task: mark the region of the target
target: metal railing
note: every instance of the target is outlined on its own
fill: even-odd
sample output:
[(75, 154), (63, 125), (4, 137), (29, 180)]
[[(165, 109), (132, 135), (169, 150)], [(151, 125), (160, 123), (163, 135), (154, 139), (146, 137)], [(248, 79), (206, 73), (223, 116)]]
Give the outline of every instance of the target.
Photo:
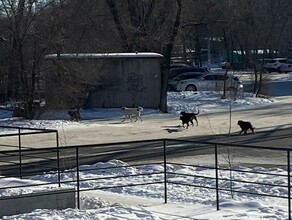
[[(12, 172), (12, 175), (17, 177), (22, 178), (24, 172), (23, 170), (26, 165), (26, 171), (28, 167), (38, 166), (42, 166), (41, 161), (56, 160), (57, 167), (47, 167), (53, 169), (60, 170), (59, 157), (59, 141), (58, 130), (50, 129), (33, 128), (27, 127), (5, 126), (0, 126), (0, 129), (6, 130), (6, 133), (0, 135), (0, 146), (7, 148), (12, 150), (4, 150), (0, 151), (0, 159), (1, 172), (4, 176), (11, 171), (6, 170), (8, 169), (18, 170), (17, 173)], [(52, 140), (54, 148), (50, 150), (40, 151), (38, 150), (30, 152), (29, 149), (37, 149), (42, 146), (41, 142), (38, 147), (24, 146), (22, 141), (24, 137), (31, 137), (39, 135), (46, 135), (53, 134)], [(52, 157), (46, 157), (45, 154), (52, 154), (52, 153), (56, 156)], [(7, 141), (3, 140), (9, 138), (13, 140)], [(30, 161), (28, 163), (22, 161)], [(18, 144), (12, 144), (16, 142)]]
[[(243, 194), (249, 194), (277, 198), (282, 199), (286, 199), (288, 203), (287, 207), (289, 219), (291, 219), (291, 183), (290, 156), (291, 148), (279, 148), (217, 143), (191, 141), (175, 139), (154, 139), (156, 140), (135, 141), (111, 143), (77, 146), (54, 147), (37, 149), (27, 148), (18, 150), (0, 151), (0, 172), (8, 174), (4, 178), (8, 176), (13, 177), (30, 178), (31, 176), (40, 175), (49, 170), (51, 174), (55, 173), (57, 177), (48, 184), (57, 184), (60, 188), (64, 185), (71, 185), (75, 187), (77, 196), (77, 207), (80, 208), (80, 192), (95, 190), (101, 190), (119, 187), (131, 187), (140, 185), (163, 184), (164, 190), (164, 202), (168, 203), (168, 184), (183, 185), (190, 187), (196, 187), (214, 190), (216, 199), (217, 210), (220, 210), (220, 193), (224, 192), (235, 193), (239, 196)], [(274, 166), (280, 166), (286, 170), (286, 174), (267, 173), (269, 172), (247, 170), (237, 166), (240, 162), (231, 162), (226, 160), (222, 163), (223, 154), (230, 154), (231, 149), (238, 153), (250, 153), (253, 151), (267, 152), (270, 154), (282, 155), (281, 163)], [(124, 167), (138, 167), (151, 164), (159, 164), (163, 166), (163, 171), (149, 173), (145, 173), (126, 175), (117, 175), (108, 177), (104, 176), (96, 178), (83, 178), (79, 173), (92, 171), (101, 173), (108, 169), (118, 169)], [(160, 178), (147, 182), (134, 182), (126, 184), (111, 185), (89, 188), (80, 187), (87, 181), (105, 181), (109, 179), (120, 179), (141, 176), (150, 176), (152, 175), (160, 176)], [(238, 178), (233, 175), (222, 177), (221, 172), (235, 173), (246, 173), (259, 176), (258, 179), (263, 175), (274, 177), (275, 176), (285, 179), (282, 184), (270, 183), (255, 180), (251, 181)], [(178, 166), (185, 166), (208, 169), (214, 172), (212, 176), (201, 175), (197, 173), (191, 174), (170, 171), (167, 165)], [(116, 166), (104, 168), (85, 168), (81, 165), (92, 164), (109, 161), (113, 159), (117, 159), (125, 162), (129, 165)], [(195, 184), (192, 182), (178, 182), (173, 179), (174, 176), (186, 177), (196, 179), (208, 179), (213, 181), (212, 185)], [(187, 153), (188, 157), (197, 158), (206, 153), (209, 159), (205, 165), (196, 163), (182, 162), (181, 157)], [(281, 188), (288, 193), (282, 195), (273, 192), (269, 193), (258, 192), (256, 186), (264, 186), (268, 188), (277, 187)], [(254, 186), (253, 191), (245, 191), (231, 187), (237, 183), (248, 184)], [(70, 174), (72, 179), (62, 179), (61, 175)], [(1, 188), (1, 190), (16, 188), (7, 186)], [(28, 187), (37, 185), (25, 185)], [(18, 166), (23, 168), (17, 170)], [(248, 166), (252, 167), (254, 165), (250, 164)], [(268, 165), (272, 167), (273, 163)]]

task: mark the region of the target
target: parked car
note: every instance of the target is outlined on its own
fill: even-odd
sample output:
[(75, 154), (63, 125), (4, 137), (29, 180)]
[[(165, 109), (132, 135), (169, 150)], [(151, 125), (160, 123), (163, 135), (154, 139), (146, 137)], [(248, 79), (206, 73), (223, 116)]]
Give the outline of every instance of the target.
[(178, 82), (176, 90), (179, 91), (223, 91), (224, 85), (224, 79), (226, 79), (226, 88), (227, 90), (231, 90), (238, 91), (243, 90), (243, 84), (239, 81), (238, 77), (233, 77), (235, 76), (229, 75), (225, 76), (224, 74), (216, 73), (207, 73), (197, 78), (193, 79), (182, 80)]
[(258, 59), (256, 62), (256, 67), (259, 72), (262, 64), (263, 64), (262, 69), (263, 72), (266, 72), (267, 70), (267, 63), (271, 61), (273, 59), (266, 58), (264, 59)]
[(182, 73), (168, 80), (168, 90), (171, 91), (176, 91), (176, 87), (179, 81), (184, 80), (190, 79), (194, 79), (203, 75), (205, 73), (201, 72), (184, 72), (186, 73)]
[(286, 72), (284, 73), (292, 72), (292, 60), (287, 60), (285, 64), (284, 62), (281, 66), (281, 72)]
[(276, 72), (280, 73), (281, 71), (281, 66), (286, 63), (288, 59), (286, 58), (276, 58), (274, 59), (273, 59), (267, 62), (264, 67), (265, 67), (268, 72)]
[(174, 68), (169, 71), (169, 79), (171, 79), (180, 74), (186, 72), (196, 72), (207, 73), (210, 71), (206, 68), (200, 67), (182, 67), (178, 68)]

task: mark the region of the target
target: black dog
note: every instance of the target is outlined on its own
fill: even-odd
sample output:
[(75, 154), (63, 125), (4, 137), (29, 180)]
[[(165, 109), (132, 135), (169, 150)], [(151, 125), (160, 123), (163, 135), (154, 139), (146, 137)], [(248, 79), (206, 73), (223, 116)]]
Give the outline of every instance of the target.
[(182, 125), (184, 128), (184, 124), (188, 125), (186, 127), (186, 129), (188, 129), (190, 120), (188, 120), (190, 119), (184, 116), (180, 116), (180, 120), (182, 121)]
[(241, 130), (239, 133), (240, 135), (243, 131), (245, 135), (246, 133), (247, 135), (247, 131), (250, 130), (251, 130), (252, 133), (255, 134), (255, 130), (254, 132), (255, 127), (253, 127), (251, 123), (247, 121), (245, 121), (239, 120), (237, 124), (240, 126)]
[(198, 127), (198, 121), (196, 116), (199, 114), (199, 109), (197, 113), (187, 113), (183, 111), (180, 114), (180, 119), (182, 122), (182, 124), (183, 128), (185, 123), (187, 125), (186, 130), (189, 126), (189, 121), (192, 125), (193, 127), (194, 125), (193, 120), (195, 120)]
[(69, 110), (68, 113), (69, 117), (70, 115), (70, 120), (73, 121), (77, 121), (77, 122), (81, 120), (81, 116), (79, 110), (79, 109), (72, 111)]

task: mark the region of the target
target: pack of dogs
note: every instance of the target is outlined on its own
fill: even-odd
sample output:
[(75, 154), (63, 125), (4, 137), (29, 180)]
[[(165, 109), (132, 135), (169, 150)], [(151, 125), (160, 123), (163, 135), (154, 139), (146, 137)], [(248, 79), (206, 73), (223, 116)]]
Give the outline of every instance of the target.
[[(199, 114), (199, 108), (197, 112), (198, 113), (187, 113), (184, 111), (183, 110), (180, 114), (180, 118), (179, 118), (182, 122), (182, 127), (186, 128), (187, 130), (190, 125), (194, 126), (193, 120), (197, 121), (196, 122), (197, 127), (198, 125), (197, 115)], [(240, 134), (244, 133), (246, 135), (249, 130), (250, 130), (252, 134), (255, 134), (255, 127), (248, 121), (238, 120), (237, 124), (240, 128), (241, 129), (239, 133)]]
[[(141, 114), (143, 110), (144, 109), (140, 106), (133, 108), (126, 107), (122, 107), (121, 109), (124, 115), (124, 119), (120, 122), (124, 122), (128, 118), (132, 123), (134, 119), (135, 121), (133, 122), (136, 122), (139, 118), (142, 123), (142, 119)], [(200, 113), (199, 108), (196, 113), (192, 112), (186, 112), (184, 111), (180, 112), (180, 116), (179, 119), (180, 119), (182, 123), (182, 127), (188, 129), (190, 125), (194, 127), (194, 121), (196, 122), (196, 126), (198, 126), (199, 125), (197, 117)], [(239, 133), (239, 135), (243, 133), (246, 135), (249, 130), (250, 130), (252, 134), (255, 134), (255, 127), (248, 121), (238, 120), (237, 124), (240, 128), (241, 129)], [(69, 116), (71, 121), (74, 121), (79, 122), (81, 119), (81, 117), (79, 109), (75, 110), (69, 110), (68, 113)]]

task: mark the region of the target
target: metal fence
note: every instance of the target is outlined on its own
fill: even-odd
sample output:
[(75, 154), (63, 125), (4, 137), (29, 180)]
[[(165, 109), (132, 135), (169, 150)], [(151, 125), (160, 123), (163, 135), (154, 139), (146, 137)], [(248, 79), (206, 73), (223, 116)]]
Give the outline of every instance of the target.
[[(11, 177), (30, 178), (35, 175), (41, 175), (45, 172), (49, 172), (59, 177), (52, 181), (48, 184), (56, 184), (60, 187), (68, 184), (74, 186), (77, 194), (77, 207), (80, 208), (80, 193), (84, 191), (99, 190), (120, 187), (131, 187), (139, 185), (162, 184), (164, 191), (164, 202), (168, 203), (168, 191), (170, 184), (175, 185), (183, 185), (196, 188), (197, 187), (213, 190), (215, 195), (217, 210), (220, 208), (220, 193), (225, 192), (239, 196), (243, 194), (249, 194), (283, 199), (287, 200), (287, 211), (290, 220), (291, 218), (291, 183), (290, 156), (291, 148), (278, 148), (253, 146), (206, 142), (202, 142), (172, 139), (157, 139), (153, 140), (121, 142), (90, 145), (41, 148), (22, 148), (20, 145), (18, 150), (10, 150), (0, 151), (0, 171), (2, 174), (2, 178)], [(137, 167), (152, 164), (158, 164), (163, 165), (163, 171), (129, 175), (105, 176), (97, 178), (83, 178), (80, 174), (81, 172), (92, 171), (102, 173), (106, 169), (117, 169), (128, 166), (131, 167)], [(79, 186), (86, 181), (96, 181), (116, 178), (117, 179), (141, 176), (151, 176), (155, 175), (162, 177), (146, 182), (133, 182), (129, 184), (122, 184), (113, 186), (109, 185), (100, 187), (84, 188)], [(213, 175), (209, 176), (201, 175), (194, 173), (192, 175), (169, 170), (167, 165), (177, 166), (181, 165), (185, 166), (208, 169), (212, 171)], [(92, 164), (109, 161), (113, 159), (117, 159), (125, 162), (129, 165), (125, 165), (103, 168), (93, 167), (80, 169), (81, 165)], [(249, 167), (259, 166), (280, 167), (286, 171), (286, 174), (280, 174), (271, 172), (247, 170), (242, 168), (239, 164)], [(180, 177), (198, 179), (210, 179), (215, 183), (211, 185), (196, 184), (194, 181), (184, 183), (176, 181), (175, 177)], [(281, 178), (285, 180), (282, 184), (273, 183), (267, 183), (263, 181), (259, 181), (262, 175)], [(280, 188), (287, 193), (281, 195), (273, 191), (263, 193), (256, 190), (260, 186), (264, 186), (268, 189), (274, 187)], [(253, 191), (246, 191), (232, 187), (237, 183), (249, 184)], [(272, 162), (265, 164), (261, 162), (260, 158), (266, 159), (265, 155), (270, 158), (277, 157), (279, 164)], [(237, 173), (248, 173), (259, 178), (246, 179), (241, 179)], [(75, 178), (63, 180), (61, 176), (68, 173)], [(8, 190), (14, 188), (8, 185), (1, 188), (1, 190)], [(222, 176), (222, 172), (228, 173), (228, 175)], [(36, 184), (25, 186), (28, 187), (36, 186)], [(263, 155), (261, 157), (257, 156), (259, 154)], [(255, 159), (250, 161), (252, 157)]]

